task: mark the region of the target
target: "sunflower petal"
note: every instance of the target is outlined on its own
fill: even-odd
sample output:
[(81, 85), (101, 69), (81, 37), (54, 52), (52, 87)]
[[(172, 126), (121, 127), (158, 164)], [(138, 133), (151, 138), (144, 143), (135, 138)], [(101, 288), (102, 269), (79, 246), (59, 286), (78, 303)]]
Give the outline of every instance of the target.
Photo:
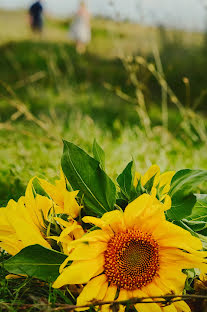
[[(148, 299), (146, 300), (152, 302), (150, 303), (141, 303), (135, 304), (135, 309), (136, 307), (137, 311), (144, 312), (163, 312), (158, 304), (153, 302), (153, 300)], [(139, 290), (132, 291), (133, 297), (136, 298), (140, 298), (147, 297), (149, 296), (142, 291), (138, 289)]]
[(73, 260), (86, 260), (95, 258), (105, 251), (107, 248), (107, 244), (102, 242), (97, 242), (99, 243), (95, 243), (87, 244), (83, 243), (78, 246), (70, 253), (69, 257), (68, 257), (70, 261)]
[(64, 269), (63, 271), (54, 283), (53, 286), (55, 288), (59, 288), (63, 286), (63, 285), (72, 284), (83, 284), (88, 282), (91, 278), (95, 277), (97, 272), (101, 269), (103, 270), (104, 261), (104, 257), (102, 256), (96, 257), (98, 258), (82, 261), (77, 261), (73, 262), (70, 266)]
[[(50, 183), (49, 184), (46, 180), (39, 178), (38, 177), (38, 182), (39, 180), (41, 186), (44, 190), (49, 196), (49, 197), (53, 199), (55, 203), (61, 207), (65, 206), (64, 205), (64, 199), (63, 192), (61, 192), (57, 189), (58, 188)], [(65, 185), (63, 185), (63, 190), (65, 189)]]
[(132, 202), (125, 208), (124, 215), (125, 222), (126, 226), (131, 227), (135, 225), (138, 217), (144, 212), (146, 213), (147, 210), (152, 207), (152, 203), (154, 199), (154, 197), (147, 194), (144, 194), (140, 196)]
[(123, 213), (124, 212), (117, 210), (113, 210), (115, 211), (111, 211), (104, 214), (101, 219), (102, 220), (108, 225), (110, 225), (110, 226), (114, 232), (122, 231), (126, 229), (124, 222)]
[(73, 218), (77, 218), (80, 213), (81, 207), (82, 206), (79, 206), (76, 200), (76, 197), (79, 191), (75, 191), (71, 192), (65, 191), (64, 194), (64, 213), (69, 215)]
[(142, 177), (141, 180), (143, 187), (154, 175), (155, 177), (153, 185), (155, 186), (158, 184), (159, 178), (160, 170), (159, 166), (155, 164), (156, 165), (152, 165)]
[(191, 310), (189, 306), (188, 306), (186, 302), (182, 301), (178, 301), (180, 302), (175, 302), (173, 303), (175, 307), (177, 312), (191, 312)]
[[(113, 301), (115, 298), (117, 290), (117, 287), (115, 286), (109, 286), (106, 293), (104, 299), (103, 297), (103, 301)], [(101, 311), (104, 312), (109, 312), (111, 311), (110, 306), (111, 305), (104, 305), (101, 307)]]
[[(100, 292), (104, 284), (106, 283), (107, 279), (106, 275), (104, 274), (101, 275), (96, 277), (95, 277), (88, 282), (77, 299), (77, 305), (83, 305), (91, 303), (93, 300), (97, 300), (98, 295)], [(86, 308), (82, 309), (85, 310)]]

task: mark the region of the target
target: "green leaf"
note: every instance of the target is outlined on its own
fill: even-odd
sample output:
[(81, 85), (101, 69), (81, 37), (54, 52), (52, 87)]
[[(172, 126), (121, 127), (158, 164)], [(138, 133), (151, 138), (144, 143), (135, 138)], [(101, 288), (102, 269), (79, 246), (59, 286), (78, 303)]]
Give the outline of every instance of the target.
[(54, 250), (49, 249), (39, 245), (31, 245), (21, 250), (19, 253), (5, 261), (3, 264), (6, 270), (14, 274), (26, 275), (50, 282), (55, 281), (59, 274), (59, 266), (63, 263), (67, 256), (61, 253)]
[(173, 223), (181, 227), (190, 232), (193, 236), (197, 237), (201, 240), (203, 247), (203, 249), (207, 250), (207, 236), (201, 235), (202, 231), (200, 232), (195, 232), (192, 228), (192, 224), (189, 224), (184, 218), (183, 220), (175, 221), (173, 221)]
[(200, 274), (200, 270), (198, 269), (185, 269), (184, 268), (183, 273), (187, 275), (187, 277), (185, 283), (185, 287), (184, 291), (193, 292), (194, 292), (193, 282), (195, 278), (197, 278)]
[(183, 196), (183, 193), (181, 192), (179, 193), (177, 193), (176, 196), (172, 197), (172, 204), (171, 209), (167, 211), (167, 217), (173, 220), (180, 220), (184, 218), (185, 218), (191, 214), (193, 207), (194, 206), (196, 202), (196, 197), (192, 194), (187, 195), (189, 196)]
[(144, 187), (148, 193), (150, 193), (153, 186), (154, 180), (157, 174), (156, 172), (155, 175), (150, 178), (146, 183), (144, 186)]
[(192, 212), (187, 218), (188, 220), (193, 221), (203, 221), (207, 222), (207, 194), (194, 194), (196, 197), (196, 203), (193, 208)]
[(87, 215), (102, 216), (105, 212), (113, 210), (115, 205), (116, 197), (116, 188), (113, 182), (107, 175), (100, 167), (98, 161), (91, 157), (84, 151), (72, 143), (64, 141), (64, 149), (62, 159), (62, 167), (63, 171), (69, 182), (74, 190), (80, 190), (79, 195), (83, 198), (83, 202), (85, 207), (87, 211)]
[(205, 181), (207, 181), (207, 171), (205, 170), (198, 170), (184, 169), (179, 171), (174, 175), (172, 179), (171, 186), (169, 194), (171, 197), (176, 195), (176, 193), (182, 191), (183, 194), (186, 195), (194, 191), (196, 187), (200, 184)]
[(201, 170), (197, 170), (185, 169), (177, 172), (174, 176), (172, 180), (171, 187), (169, 194), (172, 199), (172, 204), (171, 209), (167, 211), (167, 217), (173, 220), (180, 220), (187, 217), (191, 214), (193, 208), (196, 202), (196, 197), (193, 193), (198, 185), (207, 180), (207, 171)]
[(131, 161), (126, 167), (121, 174), (117, 177), (117, 181), (120, 187), (120, 188), (124, 195), (129, 201), (135, 199), (133, 198), (136, 192), (135, 191), (134, 183), (135, 171), (135, 166), (134, 161)]
[(200, 232), (207, 228), (207, 222), (203, 221), (190, 221), (186, 219), (183, 219), (184, 222), (195, 232)]
[(95, 138), (93, 145), (93, 154), (95, 159), (100, 163), (100, 167), (104, 170), (105, 170), (105, 154), (103, 150), (97, 142)]

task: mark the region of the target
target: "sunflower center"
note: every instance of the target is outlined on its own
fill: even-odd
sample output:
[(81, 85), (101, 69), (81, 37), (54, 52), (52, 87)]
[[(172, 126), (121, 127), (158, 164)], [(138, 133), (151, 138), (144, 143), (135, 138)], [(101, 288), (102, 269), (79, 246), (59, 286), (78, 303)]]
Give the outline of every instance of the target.
[(153, 279), (157, 273), (159, 269), (159, 247), (157, 242), (153, 239), (151, 235), (137, 230), (127, 230), (126, 232), (122, 232), (117, 234), (112, 237), (108, 243), (107, 248), (104, 254), (105, 258), (105, 273), (107, 277), (109, 283), (123, 289), (132, 290), (138, 289), (150, 283)]

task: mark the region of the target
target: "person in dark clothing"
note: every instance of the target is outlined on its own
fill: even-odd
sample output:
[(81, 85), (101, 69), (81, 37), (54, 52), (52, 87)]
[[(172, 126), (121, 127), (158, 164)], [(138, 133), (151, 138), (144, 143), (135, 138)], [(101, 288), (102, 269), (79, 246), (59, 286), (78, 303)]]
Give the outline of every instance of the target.
[(29, 9), (30, 23), (31, 27), (34, 32), (41, 32), (43, 28), (43, 7), (41, 3), (41, 1), (35, 1), (37, 2), (33, 3)]

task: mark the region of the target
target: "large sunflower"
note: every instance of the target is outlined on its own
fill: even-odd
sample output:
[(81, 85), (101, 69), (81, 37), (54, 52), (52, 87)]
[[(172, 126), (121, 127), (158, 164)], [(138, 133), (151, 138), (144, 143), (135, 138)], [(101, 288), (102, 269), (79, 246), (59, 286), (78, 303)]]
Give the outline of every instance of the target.
[[(86, 234), (81, 238), (69, 244), (68, 247), (69, 256), (67, 261), (73, 261), (71, 265), (61, 270), (61, 274), (54, 283), (53, 287), (58, 288), (68, 284), (87, 284), (77, 299), (77, 305), (82, 305), (87, 304), (93, 300), (126, 300), (134, 297), (157, 296), (172, 293), (181, 294), (184, 288), (186, 276), (181, 269), (196, 268), (206, 270), (207, 265), (205, 259), (206, 253), (201, 251), (202, 245), (199, 239), (194, 237), (187, 231), (165, 220), (164, 210), (159, 201), (155, 201), (153, 196), (147, 194), (143, 194), (127, 206), (124, 212), (117, 210), (106, 213), (101, 218), (89, 217), (84, 217), (83, 222), (90, 223), (100, 228)], [(136, 304), (135, 307), (139, 312), (182, 311), (191, 311), (185, 302), (174, 303), (169, 306), (163, 307), (153, 301), (149, 304)], [(107, 311), (109, 307), (103, 305), (102, 309)]]

